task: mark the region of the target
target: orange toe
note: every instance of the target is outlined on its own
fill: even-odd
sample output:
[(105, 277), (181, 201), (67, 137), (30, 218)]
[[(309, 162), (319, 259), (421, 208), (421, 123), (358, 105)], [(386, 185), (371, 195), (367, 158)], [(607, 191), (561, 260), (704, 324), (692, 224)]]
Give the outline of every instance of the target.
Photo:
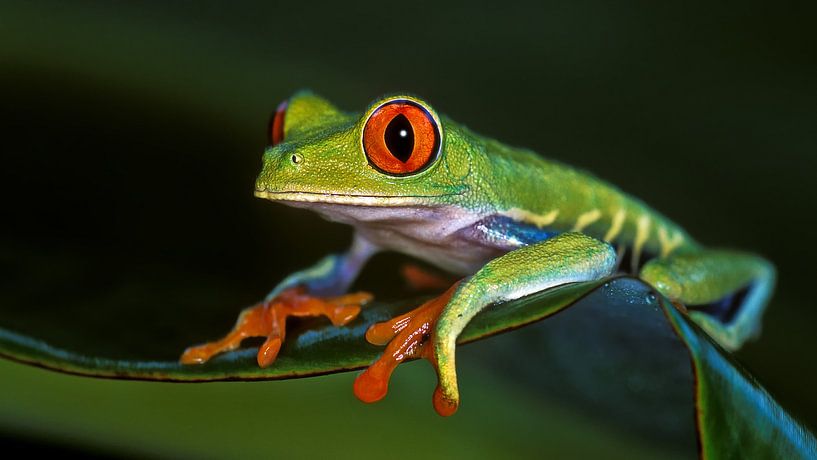
[(449, 287), (454, 282), (453, 278), (448, 277), (432, 272), (414, 264), (407, 264), (402, 267), (401, 274), (410, 288), (416, 290), (421, 290), (440, 291)]
[(282, 339), (279, 337), (269, 337), (259, 348), (257, 355), (257, 362), (260, 367), (265, 368), (273, 364), (277, 357), (282, 344)]
[[(436, 363), (433, 352), (434, 331), (437, 319), (458, 286), (458, 281), (442, 295), (427, 302), (407, 313), (387, 321), (372, 325), (366, 333), (366, 340), (377, 345), (388, 344), (381, 357), (356, 378), (354, 385), (354, 393), (362, 402), (376, 402), (386, 395), (390, 378), (395, 368), (404, 361), (416, 358), (428, 359), (436, 369)], [(456, 410), (456, 405), (452, 406), (435, 392), (434, 405), (440, 415), (452, 415)], [(442, 400), (438, 405), (437, 399)]]
[(381, 400), (387, 393), (390, 376), (397, 365), (383, 364), (378, 361), (357, 377), (354, 383), (353, 388), (354, 393), (362, 402), (371, 403)]
[(197, 346), (195, 347), (190, 347), (186, 349), (180, 358), (180, 362), (183, 364), (200, 364), (206, 362), (214, 353), (204, 346)]
[(445, 417), (453, 415), (457, 411), (458, 407), (458, 402), (449, 400), (443, 396), (442, 388), (438, 385), (435, 391), (432, 399), (434, 408), (438, 414)]
[(334, 308), (331, 312), (327, 312), (326, 315), (335, 326), (342, 326), (347, 324), (357, 317), (361, 310), (360, 306), (354, 306), (342, 305)]

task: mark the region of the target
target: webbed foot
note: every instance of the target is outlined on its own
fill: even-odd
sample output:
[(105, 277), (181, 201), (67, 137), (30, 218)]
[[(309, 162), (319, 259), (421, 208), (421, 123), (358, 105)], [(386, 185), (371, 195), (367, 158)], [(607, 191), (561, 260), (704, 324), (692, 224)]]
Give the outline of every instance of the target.
[(214, 355), (233, 350), (239, 347), (242, 340), (251, 337), (266, 337), (266, 341), (260, 347), (257, 356), (257, 361), (260, 367), (268, 367), (274, 362), (285, 338), (287, 317), (306, 317), (327, 316), (335, 326), (342, 326), (355, 319), (360, 312), (361, 306), (372, 299), (372, 294), (361, 292), (328, 298), (319, 298), (308, 295), (303, 287), (295, 287), (286, 290), (272, 300), (255, 305), (242, 311), (233, 329), (223, 339), (187, 348), (180, 358), (181, 364), (201, 364), (211, 359)]
[(458, 281), (442, 295), (430, 300), (414, 310), (390, 320), (372, 325), (366, 333), (366, 340), (375, 345), (387, 345), (381, 357), (355, 379), (354, 386), (354, 393), (361, 401), (369, 403), (378, 401), (386, 395), (391, 374), (398, 365), (408, 359), (423, 358), (431, 362), (438, 374), (438, 385), (434, 393), (433, 402), (436, 411), (444, 417), (456, 413), (459, 401), (445, 398), (439, 383), (439, 373), (433, 345), (437, 339), (435, 330), (438, 318), (459, 285)]

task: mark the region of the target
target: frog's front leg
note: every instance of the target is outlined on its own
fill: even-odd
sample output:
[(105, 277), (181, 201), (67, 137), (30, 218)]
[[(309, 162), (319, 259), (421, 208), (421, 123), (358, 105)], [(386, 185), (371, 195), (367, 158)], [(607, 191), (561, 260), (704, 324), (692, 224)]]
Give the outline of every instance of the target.
[(303, 286), (312, 294), (320, 296), (335, 296), (345, 293), (357, 277), (368, 260), (380, 249), (355, 233), (351, 247), (347, 252), (340, 254), (330, 254), (312, 266), (300, 271), (291, 274), (282, 281), (266, 296), (265, 301), (270, 301), (287, 289), (297, 286)]
[(439, 382), (433, 398), (435, 408), (440, 415), (453, 415), (459, 404), (455, 360), (456, 339), (471, 319), (488, 305), (518, 298), (546, 289), (568, 283), (594, 280), (611, 275), (616, 267), (616, 253), (609, 244), (580, 233), (564, 233), (544, 241), (518, 249), (492, 260), (471, 277), (456, 285), (440, 297), (428, 302), (416, 310), (391, 321), (374, 325), (366, 335), (371, 343), (381, 344), (390, 340), (389, 344), (380, 359), (358, 377), (355, 383), (355, 395), (367, 402), (373, 402), (385, 396), (389, 377), (395, 366), (407, 358), (422, 357), (429, 359), (436, 368)]
[(187, 348), (179, 360), (184, 364), (195, 364), (204, 363), (217, 354), (236, 349), (246, 337), (266, 337), (257, 354), (258, 365), (265, 368), (274, 362), (285, 337), (286, 321), (288, 317), (325, 316), (336, 326), (346, 325), (358, 315), (361, 305), (371, 300), (372, 296), (364, 292), (343, 295), (362, 269), (366, 262), (379, 249), (357, 235), (347, 253), (329, 255), (311, 267), (291, 274), (275, 287), (263, 302), (242, 311), (234, 327), (226, 336), (219, 340)]

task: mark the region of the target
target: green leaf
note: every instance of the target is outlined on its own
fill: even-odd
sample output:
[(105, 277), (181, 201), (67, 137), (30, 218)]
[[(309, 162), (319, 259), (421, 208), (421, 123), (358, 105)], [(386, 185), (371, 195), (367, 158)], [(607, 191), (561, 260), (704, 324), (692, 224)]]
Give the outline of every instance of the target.
[[(672, 304), (636, 278), (623, 277), (602, 281), (569, 285), (486, 309), (471, 322), (459, 339), (462, 344), (555, 316), (505, 340), (481, 346), (479, 356), (505, 377), (536, 388), (531, 394), (545, 393), (592, 408), (592, 413), (632, 429), (651, 442), (659, 441), (672, 452), (694, 452), (698, 445), (711, 458), (745, 452), (758, 456), (813, 457), (817, 452), (814, 436), (788, 415), (739, 365)], [(350, 326), (337, 328), (324, 321), (305, 321), (293, 329), (274, 366), (266, 369), (258, 368), (253, 347), (222, 355), (203, 365), (182, 365), (176, 362), (108, 358), (68, 351), (7, 330), (0, 330), (0, 355), (14, 360), (63, 372), (97, 377), (188, 382), (230, 380), (272, 380), (332, 373), (366, 367), (383, 349), (366, 343), (363, 335), (370, 324), (390, 318), (417, 305), (421, 300), (392, 303), (374, 302)], [(110, 355), (112, 347), (106, 347), (103, 351)]]
[(811, 433), (780, 407), (771, 395), (727, 352), (723, 350), (675, 308), (666, 308), (667, 316), (688, 349), (694, 367), (696, 420), (703, 458), (766, 458), (811, 459), (817, 458), (817, 441)]
[[(273, 366), (263, 369), (257, 365), (254, 348), (245, 348), (218, 356), (203, 365), (182, 365), (175, 361), (141, 360), (101, 357), (115, 352), (116, 342), (107, 345), (96, 354), (76, 352), (0, 328), (0, 355), (21, 362), (68, 373), (91, 376), (148, 380), (190, 381), (249, 380), (281, 379), (333, 373), (365, 367), (378, 357), (383, 348), (367, 344), (364, 335), (369, 326), (377, 322), (387, 320), (420, 304), (422, 299), (389, 303), (375, 301), (367, 306), (356, 320), (345, 327), (338, 328), (323, 320), (304, 321), (289, 330), (286, 342)], [(595, 282), (566, 286), (490, 309), (477, 317), (462, 334), (459, 342), (464, 343), (525, 325), (550, 315), (575, 302), (601, 283)], [(208, 340), (216, 337), (201, 337)]]

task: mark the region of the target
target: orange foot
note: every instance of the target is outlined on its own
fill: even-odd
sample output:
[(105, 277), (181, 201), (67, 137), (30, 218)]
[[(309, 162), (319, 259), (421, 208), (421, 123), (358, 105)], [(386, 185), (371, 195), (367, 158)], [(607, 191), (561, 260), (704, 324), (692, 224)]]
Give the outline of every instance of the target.
[(186, 349), (180, 359), (181, 364), (198, 364), (206, 362), (215, 355), (238, 348), (243, 339), (251, 337), (266, 337), (267, 339), (260, 347), (257, 356), (257, 361), (260, 367), (268, 367), (274, 362), (285, 338), (286, 320), (289, 316), (302, 317), (312, 317), (324, 315), (336, 326), (341, 326), (350, 322), (359, 314), (361, 306), (372, 299), (372, 294), (361, 292), (324, 299), (308, 295), (303, 287), (294, 287), (286, 290), (272, 300), (255, 305), (242, 311), (233, 329), (222, 339)]
[[(429, 361), (437, 369), (436, 360), (434, 356), (435, 327), (438, 318), (459, 284), (458, 281), (442, 295), (427, 302), (410, 312), (387, 321), (372, 325), (366, 332), (366, 340), (375, 345), (388, 344), (382, 356), (355, 379), (354, 386), (354, 393), (361, 401), (369, 403), (375, 402), (386, 396), (390, 377), (395, 368), (403, 361), (420, 357)], [(457, 405), (444, 399), (438, 382), (433, 399), (434, 408), (440, 415), (449, 416), (456, 412)]]
[(408, 263), (402, 266), (401, 274), (410, 288), (414, 290), (431, 291), (441, 291), (449, 287), (455, 280), (455, 278), (448, 277), (425, 269), (417, 265)]

